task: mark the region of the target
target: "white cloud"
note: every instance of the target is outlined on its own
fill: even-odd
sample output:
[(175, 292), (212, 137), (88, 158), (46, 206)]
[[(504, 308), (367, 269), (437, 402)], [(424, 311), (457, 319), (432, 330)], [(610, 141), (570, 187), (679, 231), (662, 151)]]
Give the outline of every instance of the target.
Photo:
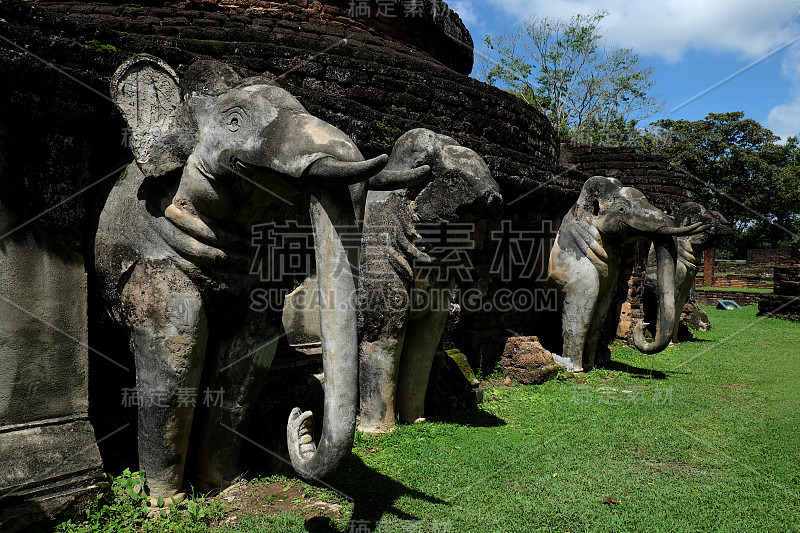
[(544, 0), (488, 0), (494, 5), (514, 15), (524, 17), (534, 14), (547, 17), (568, 18), (577, 13), (591, 14), (604, 8), (610, 14), (603, 22), (604, 35), (610, 42), (624, 46), (630, 46), (643, 55), (658, 55), (670, 62), (679, 61), (689, 48), (738, 53), (744, 58), (755, 58), (788, 41), (800, 33), (800, 22), (797, 3), (785, 0), (657, 0), (632, 2), (628, 0), (566, 0), (562, 1)]
[(449, 6), (458, 14), (466, 26), (470, 27), (483, 26), (482, 22), (476, 13), (471, 0), (453, 0), (448, 2)]
[(800, 132), (800, 94), (796, 94), (794, 99), (787, 103), (776, 106), (770, 112), (765, 125), (785, 142), (789, 136), (797, 136)]
[(785, 141), (787, 137), (800, 134), (800, 45), (796, 45), (789, 49), (787, 54), (782, 61), (782, 75), (794, 83), (791, 91), (792, 97), (789, 101), (772, 108), (767, 117), (766, 126)]

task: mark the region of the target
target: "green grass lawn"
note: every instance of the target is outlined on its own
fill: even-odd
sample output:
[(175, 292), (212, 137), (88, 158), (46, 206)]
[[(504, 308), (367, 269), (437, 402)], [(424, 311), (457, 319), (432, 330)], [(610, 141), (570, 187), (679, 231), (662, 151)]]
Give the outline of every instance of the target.
[(747, 292), (773, 293), (773, 288), (746, 287), (713, 287), (705, 286), (703, 287), (698, 287), (697, 290), (702, 291), (710, 290), (717, 291)]
[[(800, 531), (800, 324), (757, 317), (754, 305), (734, 312), (705, 307), (714, 329), (650, 357), (620, 345), (614, 349), (612, 367), (535, 386), (488, 385), (485, 402), (480, 410), (456, 413), (449, 420), (404, 427), (379, 439), (359, 435), (349, 467), (334, 486), (352, 500), (351, 504), (327, 489), (320, 496), (343, 504), (341, 520), (319, 517), (307, 519), (286, 513), (271, 517), (243, 518), (237, 526), (227, 526), (218, 531), (243, 531), (516, 532), (623, 532)], [(602, 503), (610, 497), (619, 503)]]

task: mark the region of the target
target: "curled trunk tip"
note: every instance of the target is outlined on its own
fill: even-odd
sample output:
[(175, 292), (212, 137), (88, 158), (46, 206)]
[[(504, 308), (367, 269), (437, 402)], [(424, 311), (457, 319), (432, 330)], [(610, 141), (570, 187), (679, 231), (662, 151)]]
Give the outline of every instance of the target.
[(644, 333), (647, 323), (640, 321), (635, 327), (633, 333), (633, 344), (642, 353), (653, 354), (664, 350), (670, 343), (674, 329), (676, 311), (675, 290), (675, 275), (677, 256), (675, 241), (672, 236), (662, 236), (654, 243), (657, 259), (657, 281), (658, 315), (655, 334), (652, 342), (647, 341)]

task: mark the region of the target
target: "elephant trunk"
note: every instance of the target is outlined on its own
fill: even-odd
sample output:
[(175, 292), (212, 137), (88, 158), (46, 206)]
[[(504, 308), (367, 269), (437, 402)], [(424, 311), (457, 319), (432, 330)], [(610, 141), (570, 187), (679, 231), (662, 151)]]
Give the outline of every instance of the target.
[(647, 324), (640, 321), (633, 330), (633, 342), (637, 349), (643, 353), (651, 354), (660, 352), (668, 346), (672, 338), (676, 314), (675, 273), (677, 257), (675, 241), (672, 237), (664, 236), (657, 239), (654, 243), (657, 259), (657, 283), (658, 315), (654, 339), (651, 343), (645, 339), (644, 330)]
[(355, 277), (351, 268), (359, 264), (359, 246), (345, 247), (344, 231), (357, 231), (350, 194), (347, 188), (327, 189), (312, 185), (309, 189), (309, 205), (314, 234), (315, 250), (318, 278), (325, 399), (322, 434), (318, 445), (313, 442), (313, 414), (309, 411), (302, 413), (297, 407), (291, 412), (287, 427), (288, 450), (294, 470), (306, 481), (319, 481), (329, 479), (342, 468), (350, 454), (354, 440), (358, 389), (357, 298)]

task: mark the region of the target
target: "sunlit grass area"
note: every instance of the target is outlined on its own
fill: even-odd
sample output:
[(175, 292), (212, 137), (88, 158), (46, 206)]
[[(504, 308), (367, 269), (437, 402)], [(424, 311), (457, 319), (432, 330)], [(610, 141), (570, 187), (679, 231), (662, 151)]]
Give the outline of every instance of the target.
[(334, 486), (349, 499), (328, 489), (312, 489), (295, 481), (280, 478), (287, 486), (294, 483), (335, 506), (337, 513), (315, 515), (286, 511), (270, 516), (238, 516), (236, 522), (221, 526), (221, 531), (339, 531), (562, 532), (800, 531), (800, 324), (757, 317), (755, 306), (726, 312), (706, 307), (714, 329), (650, 357), (620, 345), (614, 346), (612, 367), (577, 376), (565, 375), (541, 386), (504, 386), (500, 380), (487, 380), (485, 402), (479, 410), (455, 413), (446, 420), (408, 426), (377, 439), (360, 435), (348, 469)]

